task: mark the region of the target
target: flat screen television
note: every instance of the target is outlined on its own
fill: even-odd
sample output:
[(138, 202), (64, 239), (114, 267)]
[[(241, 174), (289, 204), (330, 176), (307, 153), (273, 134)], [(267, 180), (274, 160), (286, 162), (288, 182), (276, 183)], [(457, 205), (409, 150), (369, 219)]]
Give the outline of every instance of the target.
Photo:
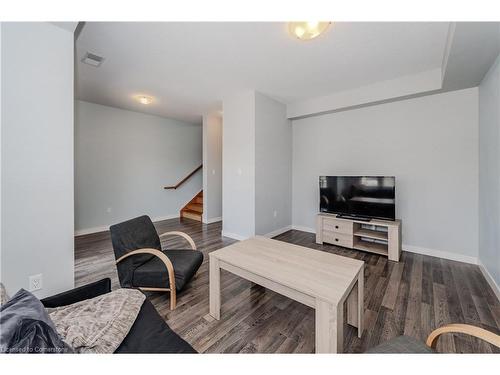
[(395, 176), (319, 176), (320, 198), (320, 211), (328, 213), (336, 214), (340, 217), (359, 219), (372, 219), (395, 220)]

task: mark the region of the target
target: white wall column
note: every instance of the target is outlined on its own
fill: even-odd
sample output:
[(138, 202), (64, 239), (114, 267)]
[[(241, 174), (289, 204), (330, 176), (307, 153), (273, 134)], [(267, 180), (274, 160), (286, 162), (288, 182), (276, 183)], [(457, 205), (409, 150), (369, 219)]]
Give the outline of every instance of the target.
[(500, 55), (479, 86), (479, 263), (487, 280), (500, 298), (500, 178)]
[(239, 239), (244, 239), (255, 235), (255, 91), (246, 91), (229, 96), (223, 100), (223, 121), (224, 127), (223, 132), (222, 153), (223, 157), (222, 162), (223, 172), (222, 177), (223, 205), (223, 236)]
[(29, 276), (42, 274), (42, 288), (34, 293), (40, 298), (74, 287), (74, 249), (73, 146), (74, 40), (72, 31), (49, 23), (31, 22), (27, 23), (1, 23), (1, 50), (2, 80), (1, 91), (1, 209), (1, 280), (11, 295), (21, 288), (29, 289)]
[(203, 115), (203, 191), (204, 195), (203, 204), (203, 215), (202, 219), (204, 223), (210, 223), (222, 220), (222, 136), (223, 126), (221, 113)]

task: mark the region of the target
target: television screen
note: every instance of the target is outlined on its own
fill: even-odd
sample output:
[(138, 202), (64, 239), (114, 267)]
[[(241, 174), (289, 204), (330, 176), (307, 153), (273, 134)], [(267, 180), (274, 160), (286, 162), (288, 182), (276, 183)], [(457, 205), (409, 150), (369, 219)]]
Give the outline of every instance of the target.
[(362, 218), (372, 218), (390, 220), (395, 220), (395, 177), (391, 176), (320, 176), (319, 180), (320, 190), (320, 211), (323, 212)]

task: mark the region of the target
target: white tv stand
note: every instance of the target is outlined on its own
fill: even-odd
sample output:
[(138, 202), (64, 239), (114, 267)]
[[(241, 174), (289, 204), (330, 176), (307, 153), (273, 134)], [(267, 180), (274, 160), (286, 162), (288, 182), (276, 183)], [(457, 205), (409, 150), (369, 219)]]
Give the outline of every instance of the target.
[(333, 214), (321, 213), (317, 215), (316, 230), (316, 243), (320, 244), (327, 243), (348, 248), (370, 252), (386, 256), (390, 260), (398, 262), (400, 257), (401, 249), (401, 220), (389, 221), (372, 219), (368, 222), (357, 220), (338, 218)]

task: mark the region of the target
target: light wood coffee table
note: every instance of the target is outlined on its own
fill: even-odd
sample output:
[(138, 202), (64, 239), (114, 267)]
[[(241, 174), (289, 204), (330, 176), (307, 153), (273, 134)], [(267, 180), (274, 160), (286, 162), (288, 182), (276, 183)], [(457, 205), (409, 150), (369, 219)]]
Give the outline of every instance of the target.
[(363, 329), (363, 276), (364, 262), (357, 260), (262, 237), (255, 237), (209, 253), (210, 265), (210, 314), (219, 321), (221, 305), (220, 278), (220, 268), (302, 303), (315, 309), (315, 341), (316, 353), (342, 353), (343, 346), (344, 303), (347, 303), (347, 323), (358, 328), (358, 337), (361, 337)]

